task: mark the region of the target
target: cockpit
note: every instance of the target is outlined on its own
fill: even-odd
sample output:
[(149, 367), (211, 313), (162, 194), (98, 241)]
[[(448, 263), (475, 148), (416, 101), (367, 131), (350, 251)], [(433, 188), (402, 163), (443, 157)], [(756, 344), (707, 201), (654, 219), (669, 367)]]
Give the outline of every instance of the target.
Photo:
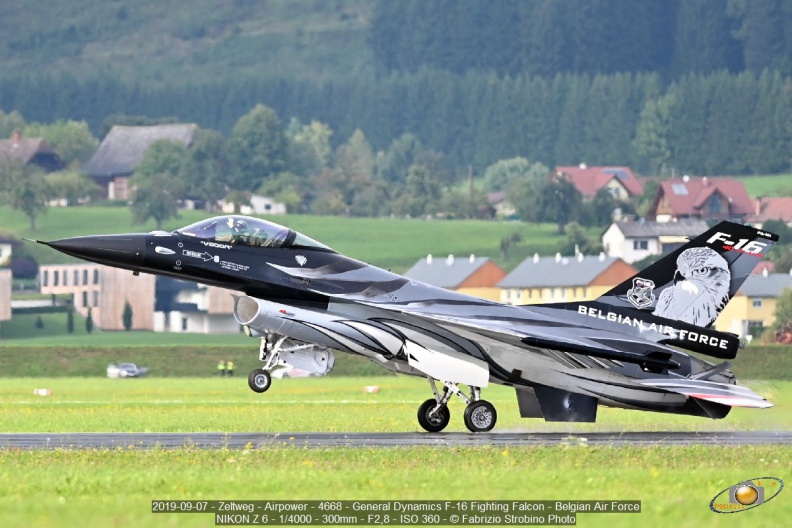
[(305, 248), (332, 251), (330, 248), (310, 238), (283, 226), (261, 219), (247, 216), (235, 215), (229, 215), (206, 219), (177, 230), (182, 235), (197, 238), (203, 240), (243, 246), (277, 248)]

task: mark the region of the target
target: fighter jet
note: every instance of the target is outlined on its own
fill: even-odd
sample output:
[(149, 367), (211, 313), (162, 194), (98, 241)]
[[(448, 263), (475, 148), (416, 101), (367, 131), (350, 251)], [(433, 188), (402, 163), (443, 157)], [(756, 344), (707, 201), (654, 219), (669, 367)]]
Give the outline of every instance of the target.
[(343, 255), (301, 233), (259, 218), (229, 215), (210, 218), (171, 232), (74, 237), (43, 243), (66, 254), (113, 267), (194, 281), (235, 291), (234, 317), (250, 336), (260, 339), (259, 356), (264, 365), (250, 373), (248, 383), (255, 392), (267, 392), (272, 382), (270, 370), (282, 364), (324, 375), (333, 368), (335, 350), (360, 355), (392, 371), (427, 378), (432, 394), (418, 409), (418, 423), (428, 432), (442, 431), (450, 422), (449, 400), (456, 395), (465, 403), (464, 423), (471, 432), (491, 431), (497, 421), (497, 409), (481, 395), (490, 382), (515, 388), (520, 416), (565, 422), (594, 422), (599, 405), (722, 419), (734, 407), (771, 407), (768, 401), (736, 382), (728, 361), (713, 363), (699, 356), (725, 360), (734, 358), (742, 344), (737, 335), (714, 330), (711, 324), (778, 237), (775, 233), (723, 221), (594, 301), (514, 306), (468, 296), (412, 280)]

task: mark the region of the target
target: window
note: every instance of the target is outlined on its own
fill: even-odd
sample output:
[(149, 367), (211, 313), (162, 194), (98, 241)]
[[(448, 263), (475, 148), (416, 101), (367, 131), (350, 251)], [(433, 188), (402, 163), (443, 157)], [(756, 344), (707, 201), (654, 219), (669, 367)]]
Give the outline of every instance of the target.
[(68, 272), (67, 270), (63, 270), (62, 276), (63, 286), (67, 286), (68, 284)]
[(48, 270), (44, 270), (43, 272), (42, 279), (42, 286), (47, 287), (48, 285), (49, 276), (49, 272)]
[(83, 271), (83, 278), (82, 283), (83, 285), (87, 285), (88, 283), (88, 271), (89, 270), (85, 269)]
[(182, 318), (182, 322), (181, 327), (182, 331), (187, 331), (188, 327), (188, 319), (186, 318)]
[(82, 306), (84, 307), (88, 307), (88, 293), (87, 291), (83, 291), (82, 294)]
[(79, 270), (75, 269), (73, 273), (73, 285), (79, 285)]
[(53, 273), (53, 286), (58, 286), (59, 284), (59, 274), (58, 270), (54, 270)]
[(96, 268), (93, 273), (93, 283), (96, 284), (94, 285), (99, 284), (99, 270), (100, 269)]
[(648, 240), (634, 240), (633, 244), (634, 248), (634, 250), (648, 250)]
[(762, 302), (762, 298), (753, 298), (752, 301), (752, 307), (755, 308), (762, 308), (763, 303)]
[(721, 212), (722, 204), (722, 196), (718, 193), (714, 193), (710, 198), (707, 203), (708, 205), (708, 209), (709, 213), (713, 214), (717, 214)]
[(93, 306), (95, 307), (99, 305), (99, 293), (98, 291), (94, 291), (93, 294)]

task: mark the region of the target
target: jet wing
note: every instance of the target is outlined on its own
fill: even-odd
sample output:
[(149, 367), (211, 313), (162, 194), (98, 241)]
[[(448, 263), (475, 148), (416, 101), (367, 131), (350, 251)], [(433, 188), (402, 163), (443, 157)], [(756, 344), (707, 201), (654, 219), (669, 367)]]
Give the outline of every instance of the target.
[(659, 373), (665, 369), (678, 369), (680, 364), (671, 359), (672, 353), (665, 346), (646, 341), (632, 340), (627, 337), (587, 327), (547, 326), (540, 321), (535, 325), (526, 322), (518, 323), (490, 319), (484, 320), (408, 311), (402, 312), (442, 326), (466, 330), (492, 339), (505, 342), (527, 350), (527, 347), (546, 348), (566, 352), (581, 354), (591, 357), (634, 363), (639, 365), (646, 370)]

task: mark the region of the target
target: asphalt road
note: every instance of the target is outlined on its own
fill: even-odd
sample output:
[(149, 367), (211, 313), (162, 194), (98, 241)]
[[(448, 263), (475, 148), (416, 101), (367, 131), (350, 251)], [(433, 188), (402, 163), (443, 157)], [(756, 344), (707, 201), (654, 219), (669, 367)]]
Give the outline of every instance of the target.
[(246, 447), (259, 448), (282, 446), (318, 448), (333, 447), (484, 446), (577, 445), (728, 445), (792, 444), (792, 431), (724, 431), (720, 432), (645, 432), (573, 434), (565, 433), (515, 433), (503, 432), (471, 434), (467, 433), (237, 433), (0, 433), (0, 449), (72, 449), (129, 447), (142, 448), (170, 448), (193, 447), (207, 449), (241, 449)]

